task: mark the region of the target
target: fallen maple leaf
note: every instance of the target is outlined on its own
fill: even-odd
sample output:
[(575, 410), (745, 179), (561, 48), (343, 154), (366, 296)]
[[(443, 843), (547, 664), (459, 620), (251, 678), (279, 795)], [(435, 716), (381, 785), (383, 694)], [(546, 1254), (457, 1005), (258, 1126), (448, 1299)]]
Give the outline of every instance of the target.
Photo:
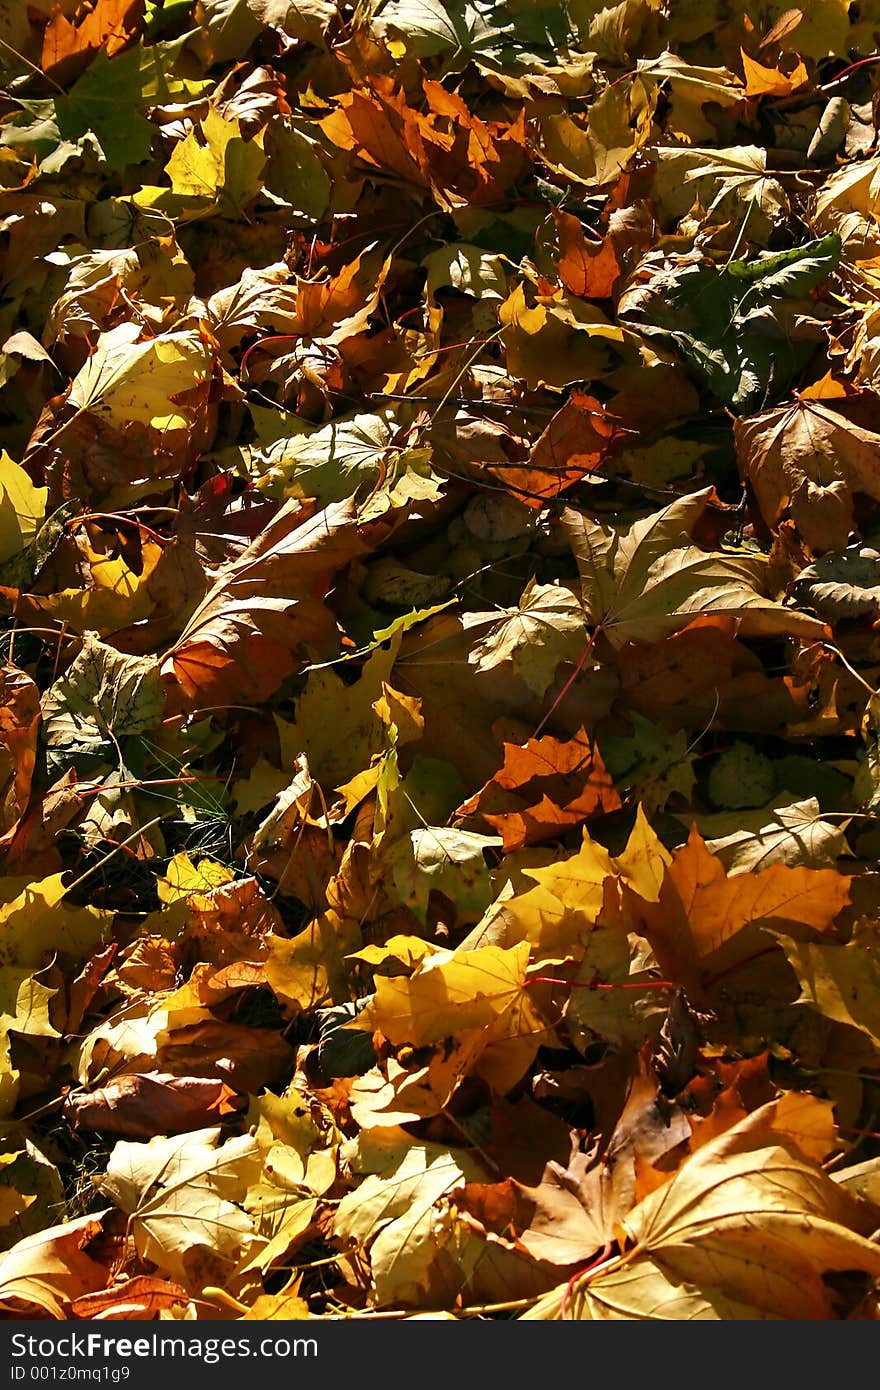
[(71, 1303), (70, 1316), (74, 1318), (104, 1320), (153, 1320), (164, 1311), (189, 1303), (190, 1295), (179, 1285), (151, 1276), (136, 1276), (107, 1289), (81, 1295)]
[[(880, 683), (879, 413), (880, 289), (877, 21), (868, 4), (683, 5), (297, 0), (39, 0), (0, 6), (0, 49), (8, 73), (0, 137), (0, 629), (0, 1229), (6, 1317), (179, 1321), (536, 1316), (877, 1319), (878, 1164), (851, 1162), (875, 1142), (880, 1011), (872, 925), (879, 917)], [(91, 1173), (113, 1208), (79, 1220), (95, 1199)]]
[(264, 1321), (279, 1320), (308, 1320), (310, 1316), (307, 1303), (296, 1292), (300, 1281), (294, 1280), (291, 1291), (283, 1290), (279, 1293), (260, 1295), (243, 1316), (242, 1320)]
[(583, 610), (576, 596), (566, 587), (556, 584), (541, 585), (532, 580), (524, 591), (517, 609), (510, 610), (491, 632), (473, 648), (469, 660), (482, 671), (491, 670), (504, 662), (510, 662), (515, 672), (536, 695), (544, 695), (560, 661), (566, 658), (575, 660), (583, 644), (584, 628)]
[(62, 1320), (71, 1315), (72, 1304), (80, 1297), (104, 1289), (110, 1280), (110, 1269), (89, 1254), (87, 1247), (101, 1235), (104, 1211), (83, 1216), (61, 1225), (48, 1228), (19, 1241), (0, 1258), (0, 1305), (15, 1316), (44, 1316)]
[(523, 161), (524, 126), (521, 121), (507, 125), (497, 122), (485, 123), (469, 111), (460, 97), (447, 91), (439, 82), (426, 80), (423, 84), (428, 111), (424, 114), (409, 106), (391, 77), (372, 76), (369, 87), (342, 94), (334, 111), (320, 122), (323, 131), (334, 144), (356, 153), (368, 165), (391, 168), (404, 184), (429, 186), (442, 207), (454, 208), (468, 201), (487, 202), (502, 195), (518, 173)]
[(714, 552), (702, 549), (691, 542), (691, 533), (713, 502), (710, 488), (671, 503), (667, 508), (633, 524), (625, 535), (592, 521), (580, 513), (568, 512), (565, 519), (581, 575), (588, 619), (599, 624), (616, 647), (627, 641), (654, 641), (680, 630), (699, 615), (735, 615), (737, 630), (744, 635), (796, 634), (805, 638), (825, 636), (826, 628), (806, 613), (787, 608), (767, 595), (770, 579), (767, 557), (751, 552)]
[(68, 400), (77, 410), (97, 416), (116, 426), (137, 422), (161, 431), (185, 428), (192, 423), (194, 405), (178, 405), (171, 398), (205, 385), (211, 373), (212, 359), (209, 345), (194, 332), (180, 332), (141, 341), (139, 325), (124, 323), (117, 328), (100, 336), (94, 353), (73, 381)]
[(670, 855), (652, 829), (640, 807), (629, 841), (618, 856), (613, 856), (584, 829), (581, 846), (573, 855), (557, 856), (546, 866), (524, 869), (525, 889), (511, 896), (501, 896), (487, 912), (479, 930), (496, 933), (503, 923), (503, 938), (507, 944), (528, 939), (537, 955), (551, 959), (570, 956), (576, 949), (582, 948), (605, 903), (607, 884), (629, 886), (646, 902), (657, 903)]
[(554, 210), (554, 217), (559, 243), (558, 274), (566, 288), (579, 297), (604, 299), (610, 296), (621, 274), (613, 243), (610, 239), (588, 242), (577, 218), (568, 213)]
[(7, 841), (13, 833), (27, 810), (36, 760), (40, 716), (39, 691), (24, 671), (8, 666), (0, 669), (0, 792), (2, 798), (0, 816), (0, 832)]
[(333, 504), (312, 518), (295, 499), (281, 508), (267, 528), (220, 577), (193, 614), (174, 647), (164, 658), (162, 672), (167, 681), (179, 685), (183, 701), (196, 705), (234, 702), (243, 698), (264, 699), (295, 669), (294, 650), (309, 645), (319, 650), (333, 643), (336, 625), (321, 598), (335, 575), (366, 549), (368, 532), (357, 525), (357, 510), (352, 502)]
[(623, 436), (623, 430), (607, 414), (600, 402), (590, 395), (575, 390), (569, 399), (553, 417), (532, 448), (527, 464), (494, 465), (491, 469), (514, 494), (519, 494), (528, 505), (539, 507), (542, 501), (556, 496), (591, 472), (597, 472), (614, 452)]
[(73, 907), (64, 902), (67, 890), (62, 874), (57, 874), (35, 883), (13, 879), (0, 880), (0, 965), (39, 969), (49, 957), (60, 952), (81, 961), (107, 934), (113, 915), (91, 906)]
[(880, 473), (876, 461), (880, 438), (880, 417), (875, 396), (868, 392), (836, 401), (814, 400), (799, 396), (793, 403), (735, 423), (735, 435), (741, 475), (752, 483), (764, 519), (774, 531), (789, 517), (811, 550), (819, 551), (843, 549), (854, 526), (854, 506), (857, 493), (880, 500)]
[(880, 1269), (880, 1246), (866, 1238), (872, 1223), (870, 1208), (860, 1206), (816, 1166), (780, 1139), (773, 1123), (778, 1103), (771, 1102), (698, 1150), (668, 1183), (649, 1195), (621, 1223), (626, 1238), (621, 1254), (575, 1284), (567, 1309), (558, 1290), (524, 1315), (525, 1319), (567, 1316), (596, 1320), (799, 1318), (807, 1320), (828, 1319), (834, 1315), (823, 1273), (840, 1269), (858, 1270), (875, 1277)]
[(205, 1118), (222, 1118), (236, 1110), (235, 1094), (224, 1082), (208, 1079), (146, 1073), (121, 1078), (87, 1093), (73, 1092), (65, 1102), (64, 1113), (69, 1122), (76, 1127), (148, 1139), (157, 1134), (174, 1134), (203, 1127)]
[(787, 97), (808, 81), (808, 72), (801, 59), (789, 76), (779, 70), (768, 68), (742, 50), (742, 59), (746, 83), (745, 91), (747, 96), (762, 96)]
[(56, 4), (43, 36), (42, 67), (56, 82), (63, 78), (68, 81), (100, 49), (104, 48), (110, 58), (121, 50), (136, 34), (144, 22), (144, 0), (96, 0), (87, 10), (82, 4), (75, 7), (73, 23), (60, 4)]
[(858, 925), (848, 944), (829, 944), (800, 941), (781, 935), (777, 937), (800, 981), (802, 992), (800, 1001), (833, 1021), (861, 1031), (875, 1044), (880, 1043), (880, 982), (873, 927), (863, 922)]
[(259, 1150), (254, 1140), (244, 1135), (219, 1143), (220, 1128), (210, 1128), (171, 1138), (159, 1135), (144, 1144), (117, 1142), (104, 1173), (97, 1181), (98, 1188), (125, 1213), (138, 1251), (181, 1283), (199, 1288), (210, 1281), (208, 1271), (214, 1271), (221, 1279), (244, 1254), (251, 1253), (259, 1242), (252, 1221), (241, 1206), (247, 1189), (260, 1172)]
[(351, 1026), (368, 1031), (379, 1030), (393, 1043), (410, 1043), (416, 1046), (437, 1042), (445, 1036), (476, 1028), (489, 1029), (493, 1040), (542, 1033), (545, 1026), (524, 989), (529, 952), (525, 943), (506, 951), (491, 947), (469, 952), (437, 952), (424, 958), (410, 977), (378, 977), (374, 999)]
[(241, 214), (260, 189), (266, 158), (258, 140), (244, 141), (241, 136), (239, 120), (228, 120), (212, 108), (201, 123), (201, 142), (192, 130), (176, 145), (166, 168), (173, 192), (187, 198), (205, 199), (215, 203), (229, 215)]
[(372, 1130), (346, 1148), (346, 1157), (361, 1181), (354, 1191), (342, 1198), (335, 1221), (336, 1236), (344, 1243), (367, 1245), (377, 1305), (399, 1302), (417, 1305), (428, 1289), (439, 1250), (433, 1234), (437, 1203), (465, 1181), (484, 1178), (481, 1166), (465, 1151), (417, 1141), (398, 1129)]
[(457, 809), (457, 816), (478, 815), (501, 833), (505, 853), (525, 845), (556, 837), (568, 827), (582, 822), (594, 814), (618, 809), (621, 803), (597, 749), (592, 746), (582, 728), (575, 737), (565, 742), (546, 736), (529, 740), (524, 746), (504, 743), (504, 765), (480, 791)]
[(711, 973), (713, 957), (717, 963), (724, 948), (739, 938), (723, 956), (726, 970), (756, 949), (754, 936), (740, 937), (747, 927), (793, 921), (818, 931), (827, 931), (848, 902), (851, 880), (833, 869), (813, 869), (775, 864), (761, 871), (743, 875), (728, 875), (720, 861), (711, 854), (694, 826), (686, 845), (672, 857), (656, 902), (639, 911), (644, 929), (656, 952), (662, 969), (684, 984), (697, 982), (700, 971)]

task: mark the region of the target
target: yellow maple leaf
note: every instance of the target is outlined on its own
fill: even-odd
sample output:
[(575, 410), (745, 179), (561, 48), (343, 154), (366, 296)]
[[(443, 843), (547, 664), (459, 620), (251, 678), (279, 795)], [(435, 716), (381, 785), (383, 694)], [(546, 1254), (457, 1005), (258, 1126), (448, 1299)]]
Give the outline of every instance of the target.
[(260, 1294), (241, 1320), (267, 1321), (272, 1320), (307, 1320), (311, 1317), (306, 1302), (296, 1293), (300, 1280), (297, 1275), (284, 1290), (275, 1294)]
[(584, 829), (581, 847), (576, 853), (544, 868), (523, 869), (524, 876), (534, 880), (538, 887), (495, 904), (484, 921), (500, 915), (507, 922), (507, 941), (524, 938), (532, 943), (540, 956), (567, 955), (577, 943), (582, 942), (596, 920), (603, 905), (606, 884), (610, 878), (634, 891), (647, 902), (657, 902), (665, 868), (671, 858), (640, 808), (630, 838), (621, 855), (614, 857)]
[(114, 914), (90, 906), (74, 907), (63, 902), (67, 891), (62, 874), (55, 874), (35, 882), (25, 879), (0, 879), (0, 965), (37, 970), (59, 952), (81, 960), (109, 933)]
[(765, 95), (781, 97), (789, 96), (809, 80), (808, 72), (801, 59), (791, 74), (787, 75), (779, 70), (768, 68), (750, 57), (745, 51), (741, 50), (746, 86), (746, 96), (758, 96)]
[(799, 979), (802, 990), (800, 1003), (810, 1005), (821, 1014), (835, 1022), (857, 1029), (871, 1039), (880, 1048), (880, 964), (878, 960), (876, 928), (874, 924), (858, 923), (848, 944), (801, 942), (779, 934), (778, 939)]
[(24, 469), (3, 450), (0, 453), (0, 563), (16, 554), (32, 541), (45, 516), (48, 488), (35, 486)]
[(410, 977), (377, 977), (375, 998), (350, 1026), (370, 1031), (379, 1030), (394, 1045), (407, 1042), (420, 1047), (473, 1029), (500, 1026), (502, 1037), (542, 1033), (546, 1026), (524, 988), (529, 960), (529, 943), (523, 942), (509, 949), (490, 946), (462, 952), (441, 951), (424, 958)]
[(216, 887), (229, 882), (235, 877), (233, 871), (226, 866), (204, 857), (194, 864), (185, 851), (181, 851), (170, 860), (164, 876), (159, 877), (156, 885), (161, 903), (171, 903), (197, 895), (203, 896)]
[(106, 636), (134, 622), (140, 621), (152, 615), (156, 605), (149, 591), (149, 581), (162, 555), (162, 547), (149, 540), (142, 548), (142, 568), (139, 574), (130, 568), (122, 556), (114, 557), (101, 554), (86, 543), (80, 544), (92, 584), (82, 588), (67, 588), (52, 594), (29, 594), (23, 597), (18, 609), (25, 620), (40, 615), (67, 625), (68, 629), (81, 634), (90, 631)]
[(79, 410), (102, 417), (118, 429), (135, 421), (161, 431), (188, 427), (192, 421), (192, 411), (171, 399), (208, 381), (212, 368), (212, 352), (197, 332), (190, 330), (166, 334), (138, 341), (141, 331), (139, 324), (126, 322), (100, 336), (95, 350), (72, 382), (68, 401)]
[(223, 204), (232, 215), (239, 215), (244, 207), (261, 188), (266, 159), (259, 136), (247, 142), (242, 137), (238, 119), (227, 120), (212, 108), (201, 123), (201, 139), (193, 129), (176, 146), (166, 167), (175, 195), (208, 199)]
[(262, 1242), (256, 1234), (252, 1218), (241, 1207), (248, 1187), (260, 1173), (260, 1156), (256, 1141), (248, 1136), (231, 1137), (221, 1144), (219, 1126), (176, 1136), (157, 1136), (146, 1143), (118, 1142), (113, 1150), (105, 1174), (96, 1181), (100, 1190), (129, 1216), (129, 1225), (138, 1253), (174, 1277), (200, 1289), (204, 1283), (217, 1281), (207, 1276), (228, 1274), (243, 1255), (251, 1255)]

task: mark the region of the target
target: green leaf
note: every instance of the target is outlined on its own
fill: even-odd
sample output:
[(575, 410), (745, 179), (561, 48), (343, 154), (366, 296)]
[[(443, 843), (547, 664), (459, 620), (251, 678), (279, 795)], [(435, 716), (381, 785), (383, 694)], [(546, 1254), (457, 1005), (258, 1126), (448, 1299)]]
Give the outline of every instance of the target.
[[(757, 297), (773, 298), (801, 296), (824, 281), (839, 263), (842, 249), (840, 234), (833, 233), (805, 245), (782, 253), (764, 255), (752, 262), (732, 262), (726, 269), (726, 273), (735, 280), (747, 281), (754, 285)], [(740, 312), (743, 304), (740, 300)]]
[(109, 166), (120, 171), (129, 164), (141, 162), (149, 156), (153, 128), (140, 112), (140, 66), (138, 49), (132, 49), (111, 62), (102, 50), (67, 95), (56, 99), (55, 105), (59, 131), (63, 138), (74, 141), (90, 130), (96, 136)]
[(653, 281), (622, 300), (621, 313), (643, 332), (675, 348), (715, 395), (742, 414), (765, 404), (769, 390), (778, 395), (793, 381), (812, 356), (823, 336), (818, 320), (811, 332), (807, 305), (801, 307), (796, 338), (794, 334), (793, 303), (823, 281), (839, 264), (842, 241), (833, 233), (787, 252), (722, 267), (693, 263), (692, 257), (659, 270)]
[(204, 80), (184, 80), (173, 75), (172, 64), (180, 44), (156, 44), (148, 47), (137, 46), (110, 60), (102, 49), (67, 95), (56, 98), (55, 109), (59, 132), (64, 139), (75, 142), (90, 130), (97, 138), (109, 167), (117, 171), (148, 158), (154, 127), (141, 113), (148, 106), (189, 99), (212, 84)]
[(724, 809), (739, 809), (756, 808), (766, 805), (773, 793), (775, 780), (772, 761), (746, 742), (738, 741), (720, 755), (712, 767), (708, 781), (708, 794), (715, 806)]
[(375, 17), (372, 28), (385, 40), (403, 44), (407, 52), (420, 58), (443, 57), (460, 69), (471, 57), (490, 62), (491, 66), (511, 70), (541, 59), (548, 60), (553, 57), (555, 48), (565, 42), (570, 31), (564, 7), (537, 3), (533, 0), (504, 0), (500, 3), (487, 3), (483, 0), (389, 0)]
[(635, 790), (648, 815), (664, 807), (675, 792), (689, 800), (694, 788), (693, 754), (689, 753), (687, 736), (683, 730), (669, 731), (633, 711), (627, 715), (633, 727), (630, 736), (612, 735), (601, 739), (600, 748), (603, 759), (617, 786)]
[(18, 98), (21, 112), (8, 121), (0, 132), (0, 147), (14, 147), (40, 160), (56, 148), (61, 138), (57, 118), (56, 103), (51, 100), (32, 100)]
[(92, 768), (105, 761), (118, 762), (118, 739), (150, 730), (161, 720), (165, 699), (157, 658), (126, 655), (103, 643), (92, 634), (87, 634), (80, 652), (64, 675), (51, 686), (42, 700), (45, 739), (49, 764), (57, 774), (74, 765), (81, 769)]
[(428, 826), (414, 830), (395, 847), (392, 859), (394, 883), (402, 901), (424, 920), (431, 891), (436, 889), (453, 902), (463, 920), (477, 921), (492, 900), (492, 883), (483, 852), (486, 848), (501, 847), (501, 837), (480, 835), (451, 828)]

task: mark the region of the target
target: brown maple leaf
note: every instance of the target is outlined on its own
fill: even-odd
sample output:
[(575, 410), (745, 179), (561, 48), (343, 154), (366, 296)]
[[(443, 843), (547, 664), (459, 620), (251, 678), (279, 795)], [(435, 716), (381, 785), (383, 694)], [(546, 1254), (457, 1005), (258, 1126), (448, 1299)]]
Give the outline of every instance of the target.
[(757, 951), (772, 947), (772, 940), (753, 930), (764, 924), (795, 923), (815, 931), (828, 931), (849, 900), (851, 878), (832, 869), (814, 869), (775, 864), (757, 873), (728, 874), (718, 858), (710, 853), (695, 826), (685, 846), (678, 850), (667, 867), (658, 902), (636, 908), (643, 930), (654, 949), (663, 972), (699, 994), (702, 982), (722, 967), (725, 973)]
[(775, 532), (788, 517), (812, 551), (842, 550), (855, 524), (855, 505), (858, 494), (880, 501), (880, 401), (872, 391), (862, 391), (857, 395), (825, 401), (801, 395), (791, 403), (736, 422), (734, 430), (741, 475), (752, 483), (765, 522)]
[(581, 824), (592, 815), (619, 809), (621, 802), (599, 754), (582, 727), (572, 739), (564, 741), (548, 736), (530, 739), (524, 746), (504, 742), (504, 765), (481, 790), (458, 808), (456, 816), (479, 815), (502, 834), (505, 853), (525, 845), (559, 837), (570, 826)]
[(69, 82), (82, 70), (96, 53), (103, 48), (110, 58), (120, 51), (137, 35), (143, 24), (146, 0), (82, 0), (71, 20), (58, 3), (43, 33), (42, 69), (57, 82)]
[(174, 647), (166, 654), (161, 672), (183, 707), (265, 700), (304, 659), (304, 649), (331, 652), (337, 630), (333, 616), (323, 600), (333, 578), (351, 561), (368, 550), (369, 540), (389, 528), (387, 522), (359, 528), (354, 500), (334, 503), (313, 515), (295, 498), (283, 506), (262, 534), (224, 572), (194, 612)]
[(557, 231), (559, 250), (557, 265), (559, 278), (568, 291), (579, 297), (594, 299), (607, 299), (612, 293), (622, 273), (611, 238), (588, 240), (578, 219), (569, 213), (554, 209), (553, 216)]

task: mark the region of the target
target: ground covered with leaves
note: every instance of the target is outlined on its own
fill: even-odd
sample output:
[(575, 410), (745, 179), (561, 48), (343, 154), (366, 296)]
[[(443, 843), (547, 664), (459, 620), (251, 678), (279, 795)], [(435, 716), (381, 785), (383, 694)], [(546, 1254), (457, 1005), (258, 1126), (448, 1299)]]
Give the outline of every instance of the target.
[(880, 318), (880, 5), (874, 0), (624, 0), (618, 4), (475, 0), (33, 0), (0, 8), (0, 426), (0, 1307), (7, 1317), (202, 1318), (874, 1319), (880, 1275)]

